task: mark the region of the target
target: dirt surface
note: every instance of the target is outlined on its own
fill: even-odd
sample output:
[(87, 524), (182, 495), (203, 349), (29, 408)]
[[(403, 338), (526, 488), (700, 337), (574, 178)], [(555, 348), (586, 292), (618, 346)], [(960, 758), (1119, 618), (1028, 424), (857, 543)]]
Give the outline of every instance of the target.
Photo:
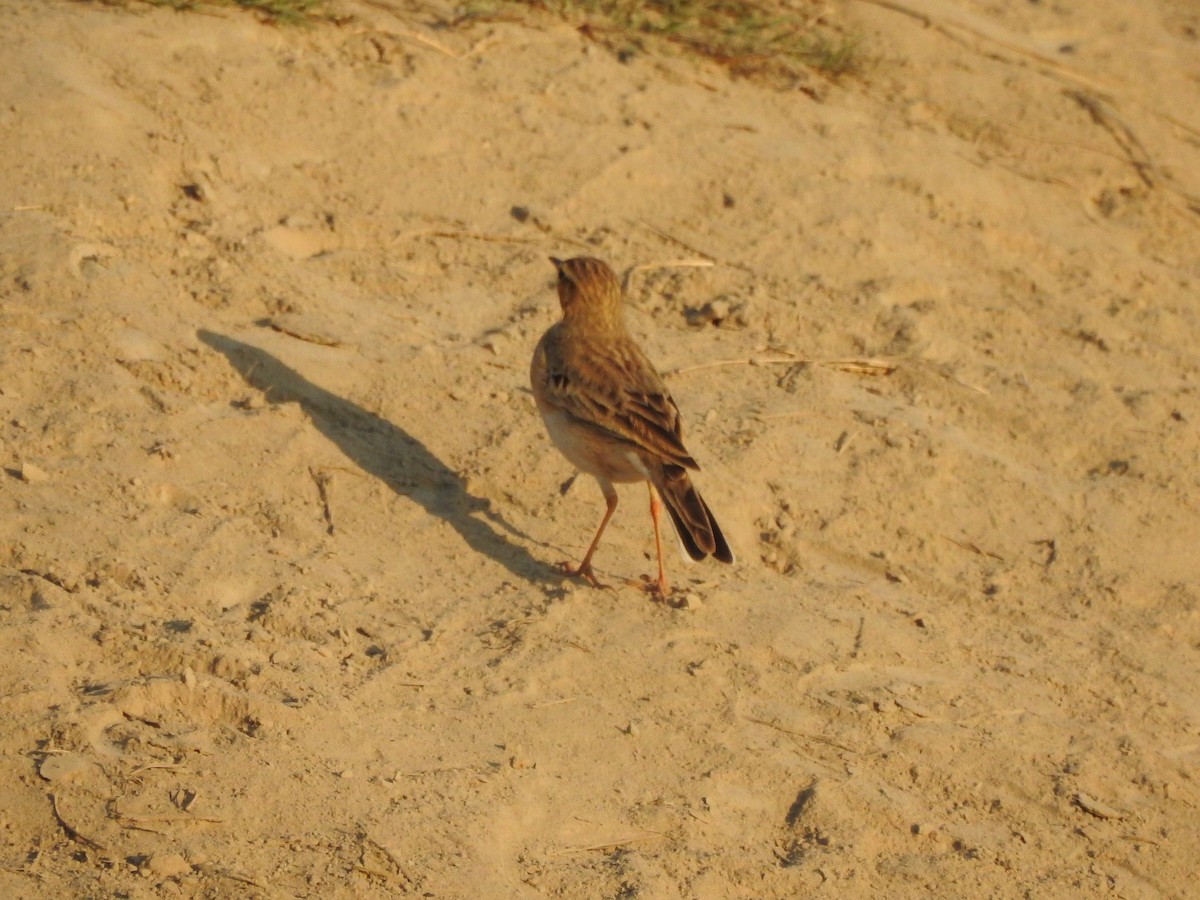
[[(865, 36), (866, 67), (857, 79), (766, 85), (681, 56), (618, 56), (552, 16), (442, 28), (449, 6), (349, 3), (345, 23), (282, 29), (237, 11), (2, 0), (0, 106), (0, 892), (4, 897), (1185, 897), (1200, 866), (1200, 649), (1200, 11), (1186, 0), (844, 2), (813, 9)], [(598, 255), (629, 276), (630, 322), (682, 407), (701, 488), (740, 556), (736, 567), (668, 561), (679, 591), (667, 605), (626, 584), (654, 570), (644, 490), (629, 486), (595, 563), (611, 591), (565, 579), (556, 564), (580, 557), (603, 510), (599, 491), (552, 449), (527, 389), (532, 346), (558, 315), (548, 256)]]

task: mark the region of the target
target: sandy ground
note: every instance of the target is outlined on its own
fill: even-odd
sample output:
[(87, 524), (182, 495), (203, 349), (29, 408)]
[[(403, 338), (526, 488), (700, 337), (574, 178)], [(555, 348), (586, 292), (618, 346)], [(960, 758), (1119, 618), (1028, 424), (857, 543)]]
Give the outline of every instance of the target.
[[(735, 79), (708, 62), (640, 55), (625, 62), (556, 18), (439, 29), (450, 8), (363, 2), (344, 25), (276, 29), (247, 14), (34, 0), (2, 0), (0, 113), (0, 896), (29, 897), (1184, 897), (1200, 867), (1200, 435), (1200, 12), (1192, 1), (915, 0), (832, 4), (825, 15), (867, 36), (863, 76), (835, 85), (813, 76), (790, 88)], [(573, 582), (554, 567), (581, 554), (601, 513), (600, 491), (552, 450), (527, 390), (527, 364), (537, 338), (557, 317), (548, 255), (600, 255), (629, 276), (630, 321), (682, 406), (702, 488), (741, 558), (734, 568), (670, 560), (679, 594), (665, 605), (626, 585), (654, 568), (644, 491), (630, 486), (596, 562), (613, 591)]]

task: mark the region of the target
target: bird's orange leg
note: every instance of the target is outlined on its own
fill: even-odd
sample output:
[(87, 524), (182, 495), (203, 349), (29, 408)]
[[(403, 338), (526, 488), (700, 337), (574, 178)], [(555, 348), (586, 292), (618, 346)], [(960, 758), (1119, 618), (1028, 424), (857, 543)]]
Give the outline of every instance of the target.
[(665, 600), (669, 594), (669, 585), (666, 579), (660, 523), (661, 502), (653, 485), (647, 482), (650, 496), (650, 511), (653, 523), (658, 565), (657, 590), (661, 599)]
[(573, 566), (568, 563), (563, 563), (562, 567), (567, 574), (582, 577), (595, 587), (606, 587), (597, 578), (592, 568), (591, 561), (600, 541), (602, 535), (617, 506), (618, 496), (615, 489), (610, 485), (602, 485), (606, 503), (606, 511), (594, 537), (581, 563), (577, 566)]

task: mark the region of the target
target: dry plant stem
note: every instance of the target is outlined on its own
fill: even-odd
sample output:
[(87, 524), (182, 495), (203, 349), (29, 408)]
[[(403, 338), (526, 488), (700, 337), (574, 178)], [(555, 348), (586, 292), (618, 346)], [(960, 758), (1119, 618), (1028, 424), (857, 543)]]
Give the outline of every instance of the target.
[(556, 700), (538, 702), (527, 705), (529, 709), (537, 709), (566, 704), (572, 703), (577, 701), (578, 697), (569, 697)]
[(1155, 187), (1155, 181), (1151, 174), (1157, 175), (1157, 169), (1145, 148), (1127, 123), (1120, 119), (1111, 108), (1098, 98), (1080, 91), (1067, 91), (1067, 95), (1073, 99), (1088, 112), (1093, 121), (1105, 128), (1121, 148), (1129, 162), (1134, 167), (1146, 187)]
[(940, 535), (943, 539), (961, 548), (969, 551), (981, 556), (985, 556), (996, 560), (1003, 561), (1003, 557), (997, 554), (982, 549), (972, 542), (966, 541), (960, 541), (945, 535)]
[(559, 852), (565, 854), (605, 851), (616, 849), (631, 844), (666, 837), (661, 831), (650, 834), (586, 846), (565, 849)]
[(253, 886), (263, 890), (268, 890), (266, 885), (254, 879), (249, 876), (226, 869), (218, 868), (208, 868), (206, 867), (201, 870), (211, 874), (215, 874), (233, 881)]
[(664, 376), (674, 376), (712, 368), (735, 366), (788, 365), (800, 365), (804, 364), (819, 365), (870, 376), (889, 375), (898, 368), (898, 364), (876, 359), (844, 359), (822, 360), (792, 356), (785, 357), (757, 357), (721, 360), (681, 367), (663, 372)]
[(994, 44), (1006, 50), (1029, 58), (1048, 68), (1051, 74), (1094, 90), (1108, 92), (1109, 88), (1097, 81), (1064, 65), (1056, 60), (1037, 51), (1026, 48), (963, 22), (941, 19), (912, 5), (891, 0), (858, 0), (861, 2), (887, 9), (910, 17), (956, 41), (962, 42), (956, 31), (961, 31), (987, 43)]
[(682, 248), (695, 255), (715, 262), (717, 258), (716, 255), (708, 253), (690, 244), (662, 229), (654, 225), (643, 220), (639, 220), (638, 224), (646, 228), (661, 238)]
[(747, 721), (757, 724), (806, 740), (825, 744), (850, 753), (858, 753), (859, 751), (830, 739), (787, 728), (773, 721), (752, 717), (745, 717)]
[[(936, 18), (931, 14), (911, 5), (890, 0), (858, 0), (908, 16), (958, 42), (966, 44), (954, 30), (960, 31), (1010, 52), (1035, 61), (1045, 75), (1097, 93), (1101, 97), (1094, 97), (1076, 90), (1066, 92), (1090, 113), (1093, 119), (1112, 134), (1148, 188), (1157, 186), (1150, 176), (1154, 175), (1159, 185), (1168, 187), (1171, 192), (1184, 200), (1189, 211), (1200, 215), (1200, 198), (1177, 187), (1153, 164), (1151, 158), (1133, 132), (1107, 105), (1116, 106), (1119, 88), (1085, 75), (1044, 54), (965, 23)], [(1200, 138), (1200, 129), (1156, 108), (1139, 104), (1152, 114), (1194, 138)]]
[(188, 771), (188, 766), (183, 763), (149, 763), (131, 771), (128, 776), (131, 778), (150, 770), (163, 769), (177, 769), (183, 771)]
[[(916, 8), (912, 5), (891, 0), (858, 0), (863, 2), (893, 11), (914, 18), (927, 27), (931, 27), (954, 40), (962, 42), (952, 29), (957, 29), (986, 42), (994, 44), (1006, 50), (1032, 59), (1049, 69), (1047, 74), (1102, 93), (1110, 97), (1119, 91), (1117, 87), (1104, 84), (1065, 65), (1057, 60), (1038, 52), (973, 27), (965, 23), (937, 19), (931, 14)], [(1200, 129), (1169, 114), (1153, 108), (1148, 108), (1151, 113), (1193, 137), (1200, 138)]]
[(371, 837), (367, 837), (366, 841), (376, 848), (380, 853), (384, 855), (396, 870), (398, 875), (410, 881), (412, 880), (405, 870), (400, 860), (395, 853), (379, 841)]
[(172, 824), (176, 823), (225, 824), (227, 820), (219, 817), (210, 817), (187, 814), (177, 814), (177, 815), (143, 816), (122, 815), (117, 818), (120, 823), (129, 827), (134, 827), (148, 823), (159, 823)]
[(53, 812), (59, 824), (70, 839), (97, 851), (106, 852), (106, 848), (98, 842), (84, 835), (65, 819), (60, 809), (57, 795), (50, 794)]
[(467, 239), (498, 243), (514, 243), (521, 244), (540, 243), (538, 239), (476, 233), (472, 232), (431, 229), (427, 230), (423, 229), (399, 233), (393, 238), (394, 242), (408, 239), (424, 237), (432, 237), (456, 240)]
[(335, 532), (335, 528), (332, 515), (329, 493), (329, 486), (332, 478), (328, 473), (310, 468), (309, 472), (317, 487), (323, 510), (323, 515), (327, 528), (327, 534), (332, 536)]
[[(477, 42), (469, 49), (460, 53), (454, 51), (440, 43), (420, 33), (406, 30), (380, 29), (360, 29), (355, 34), (383, 35), (390, 37), (402, 39), (406, 38), (438, 52), (452, 59), (463, 60), (475, 55), (493, 40), (490, 36)], [(366, 1), (372, 5), (390, 9), (388, 5)]]
[(299, 332), (290, 328), (276, 319), (270, 319), (266, 322), (273, 330), (302, 341), (322, 346), (339, 347), (344, 346), (340, 340), (325, 338), (311, 334)]

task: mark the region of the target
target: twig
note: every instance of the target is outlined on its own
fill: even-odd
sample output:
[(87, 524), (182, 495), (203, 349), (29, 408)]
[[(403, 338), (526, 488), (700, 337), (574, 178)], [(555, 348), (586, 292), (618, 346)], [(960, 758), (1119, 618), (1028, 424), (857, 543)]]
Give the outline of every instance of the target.
[(1031, 542), (1036, 546), (1043, 546), (1047, 548), (1047, 555), (1045, 560), (1042, 564), (1044, 568), (1048, 569), (1057, 559), (1058, 555), (1056, 539), (1051, 538)]
[(184, 763), (149, 763), (131, 771), (128, 776), (131, 778), (147, 771), (159, 769), (179, 769), (183, 771), (188, 771), (188, 766)]
[(323, 509), (323, 516), (327, 526), (327, 534), (332, 536), (335, 532), (329, 496), (329, 485), (331, 481), (331, 476), (323, 470), (319, 471), (310, 467), (309, 472), (317, 486)]
[(1107, 820), (1113, 819), (1118, 820), (1125, 818), (1123, 813), (1087, 794), (1081, 792), (1076, 794), (1073, 799), (1076, 806), (1094, 817)]
[(430, 237), (452, 239), (468, 239), (499, 243), (512, 243), (525, 244), (538, 243), (538, 239), (485, 234), (463, 231), (453, 231), (430, 229), (399, 233), (392, 240), (396, 242), (406, 239), (421, 237)]
[(52, 808), (56, 819), (68, 837), (72, 840), (98, 851), (107, 852), (105, 847), (98, 842), (84, 835), (64, 818), (59, 807), (59, 802), (56, 794), (49, 794), (52, 802)]
[(1127, 123), (1120, 119), (1112, 109), (1100, 99), (1082, 91), (1070, 90), (1065, 93), (1075, 101), (1089, 114), (1093, 121), (1101, 126), (1110, 133), (1147, 187), (1154, 187), (1158, 171), (1148, 152)]
[(200, 871), (221, 876), (237, 882), (253, 886), (265, 891), (268, 890), (268, 886), (246, 875), (222, 868), (203, 866)]
[(579, 699), (576, 697), (569, 697), (556, 700), (546, 701), (528, 704), (529, 709), (536, 709), (565, 704), (572, 703)]
[(360, 864), (354, 866), (354, 870), (365, 875), (381, 879), (385, 881), (391, 881), (395, 876), (381, 870), (367, 867)]
[(343, 342), (337, 338), (325, 337), (309, 332), (301, 332), (285, 324), (276, 318), (268, 318), (265, 323), (274, 330), (302, 341), (322, 346), (337, 347), (343, 346)]
[(631, 844), (666, 837), (664, 832), (653, 832), (649, 834), (631, 837), (614, 841), (560, 850), (560, 855), (611, 850)]
[(199, 816), (190, 814), (141, 816), (123, 814), (116, 816), (119, 824), (135, 827), (148, 823), (160, 823), (171, 824), (178, 823), (225, 824), (227, 820), (219, 817)]
[(491, 38), (486, 38), (478, 42), (465, 52), (458, 53), (438, 42), (417, 32), (405, 30), (381, 29), (359, 29), (356, 34), (384, 35), (388, 37), (403, 39), (407, 38), (453, 59), (460, 60), (467, 58), (477, 52)]
[[(1010, 52), (1035, 61), (1046, 75), (1102, 95), (1103, 102), (1115, 105), (1119, 89), (1079, 72), (1036, 50), (1021, 45), (1005, 37), (962, 21), (940, 18), (897, 0), (859, 0), (864, 2), (908, 16), (960, 43), (964, 43), (955, 29)], [(1153, 186), (1147, 175), (1152, 173), (1183, 201), (1190, 212), (1200, 214), (1200, 198), (1178, 187), (1155, 166), (1129, 127), (1105, 111), (1094, 112), (1091, 104), (1101, 102), (1077, 91), (1067, 92), (1085, 107), (1097, 122), (1112, 132), (1148, 186)], [(1152, 114), (1194, 138), (1200, 138), (1200, 129), (1170, 114), (1143, 103), (1135, 99), (1131, 100)], [(1138, 159), (1131, 148), (1140, 151), (1142, 158)]]
[(889, 375), (898, 368), (896, 364), (877, 359), (842, 359), (822, 360), (789, 356), (787, 357), (759, 357), (719, 360), (682, 367), (666, 371), (664, 375), (669, 377), (712, 368), (736, 366), (791, 365), (819, 365), (857, 374), (873, 376)]
[(123, 827), (131, 830), (135, 830), (153, 834), (163, 837), (171, 837), (170, 832), (158, 828), (154, 828), (147, 825), (142, 825), (130, 823), (130, 824), (121, 823)]
[(377, 840), (368, 835), (364, 835), (364, 840), (376, 848), (379, 852), (383, 854), (394, 867), (399, 876), (410, 882), (413, 880), (408, 874), (395, 853), (390, 849)]
[(889, 0), (860, 0), (860, 1), (914, 18), (926, 27), (932, 28), (956, 41), (960, 38), (952, 29), (956, 29), (1009, 51), (1029, 58), (1048, 68), (1051, 74), (1095, 90), (1105, 90), (1104, 86), (1095, 80), (1074, 70), (1051, 57), (964, 22), (938, 18), (908, 4)]
[[(924, 26), (933, 28), (954, 40), (960, 40), (952, 29), (958, 29), (979, 39), (1035, 61), (1049, 70), (1047, 74), (1093, 90), (1100, 91), (1110, 97), (1117, 92), (1117, 88), (1104, 84), (1065, 65), (1056, 59), (997, 35), (963, 22), (937, 18), (910, 5), (896, 0), (860, 0), (860, 1), (914, 18)], [(1146, 107), (1151, 113), (1191, 136), (1200, 138), (1200, 128), (1183, 121), (1172, 115), (1150, 107)]]
[(1003, 557), (997, 554), (982, 549), (972, 542), (965, 542), (957, 540), (946, 535), (939, 535), (945, 540), (959, 547), (967, 550), (979, 555), (989, 557), (1000, 561), (1004, 561)]
[(666, 241), (673, 243), (689, 252), (713, 261), (715, 263), (716, 259), (715, 255), (706, 252), (693, 246), (662, 229), (644, 220), (638, 220), (639, 224), (648, 229)]
[(825, 744), (850, 753), (859, 753), (860, 751), (827, 738), (794, 730), (781, 725), (777, 722), (753, 717), (745, 716), (746, 720), (752, 723), (761, 725), (806, 740)]

